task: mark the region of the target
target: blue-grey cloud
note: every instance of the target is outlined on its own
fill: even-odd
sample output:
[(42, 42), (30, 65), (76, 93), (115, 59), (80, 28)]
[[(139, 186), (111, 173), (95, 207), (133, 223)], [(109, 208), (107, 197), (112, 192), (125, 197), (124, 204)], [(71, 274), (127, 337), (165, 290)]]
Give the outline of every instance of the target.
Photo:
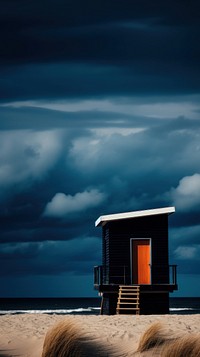
[(87, 190), (83, 192), (79, 192), (74, 195), (75, 196), (69, 195), (67, 195), (63, 193), (58, 193), (54, 196), (50, 202), (48, 202), (45, 208), (43, 215), (49, 217), (47, 216), (54, 217), (59, 217), (64, 218), (69, 214), (76, 212), (81, 212), (97, 206), (101, 204), (105, 199), (105, 195), (97, 190), (95, 189), (90, 189), (92, 190)]
[(174, 204), (180, 212), (181, 211), (199, 211), (200, 201), (200, 174), (198, 173), (193, 174), (195, 175), (183, 177), (180, 181), (178, 186), (176, 188), (172, 188), (169, 193), (169, 195), (171, 198)]
[[(4, 294), (12, 294), (9, 286), (17, 287), (14, 278), (27, 283), (27, 276), (32, 279), (25, 294), (29, 297), (33, 290), (31, 283), (36, 287), (34, 291), (40, 293), (40, 285), (47, 287), (49, 275), (59, 280), (62, 275), (70, 282), (70, 286), (81, 286), (82, 279), (81, 274), (92, 276), (91, 268), (101, 260), (100, 232), (94, 228), (94, 221), (103, 214), (176, 205), (176, 213), (170, 217), (170, 260), (179, 265), (179, 271), (184, 274), (199, 275), (199, 176), (200, 172), (199, 157), (200, 148), (199, 141), (200, 130), (199, 109), (200, 76), (199, 25), (199, 3), (174, 1), (151, 3), (145, 0), (125, 2), (112, 0), (82, 1), (21, 1), (3, 0), (0, 6), (0, 38), (1, 42), (0, 75), (0, 242), (1, 278)], [(24, 293), (22, 283), (17, 294)], [(64, 290), (60, 288), (60, 295)]]
[(121, 96), (124, 92), (127, 95), (168, 95), (180, 93), (185, 94), (199, 93), (199, 83), (196, 78), (199, 77), (199, 67), (195, 70), (193, 66), (182, 66), (176, 63), (168, 68), (163, 64), (157, 63), (151, 66), (147, 59), (144, 63), (139, 60), (127, 67), (125, 60), (125, 67), (109, 65), (79, 64), (69, 63), (35, 64), (27, 66), (23, 66), (13, 67), (11, 72), (2, 67), (0, 70), (1, 78), (1, 101), (25, 100), (43, 98), (83, 98), (115, 96)]
[(1, 276), (9, 275), (11, 274), (17, 276), (30, 274), (33, 272), (37, 275), (52, 275), (63, 274), (67, 272), (78, 274), (85, 274), (91, 272), (96, 262), (100, 263), (101, 259), (100, 255), (100, 246), (101, 244), (99, 239), (95, 237), (87, 237), (83, 236), (81, 237), (77, 237), (74, 241), (70, 240), (66, 242), (61, 242), (51, 241), (35, 243), (15, 243), (9, 244), (5, 243), (0, 245), (0, 258), (2, 262)]
[(200, 55), (198, 41), (200, 31), (198, 17), (199, 4), (195, 2), (188, 4), (177, 1), (163, 6), (157, 0), (152, 7), (145, 1), (128, 1), (125, 6), (122, 2), (110, 1), (97, 2), (93, 3), (89, 1), (85, 4), (80, 1), (66, 3), (61, 0), (55, 5), (53, 2), (47, 6), (45, 1), (28, 2), (20, 1), (20, 7), (11, 1), (1, 3), (0, 23), (1, 45), (0, 71), (1, 77), (1, 100), (9, 101), (15, 99), (83, 97), (129, 94), (161, 94), (194, 93), (199, 91), (199, 59)]

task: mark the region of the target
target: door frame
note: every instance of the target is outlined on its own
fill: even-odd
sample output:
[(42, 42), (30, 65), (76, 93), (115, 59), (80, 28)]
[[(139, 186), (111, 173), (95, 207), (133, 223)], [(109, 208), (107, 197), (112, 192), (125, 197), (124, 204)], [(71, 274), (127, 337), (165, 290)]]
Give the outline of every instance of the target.
[[(133, 241), (136, 240), (147, 240), (149, 241), (150, 251), (150, 264), (149, 262), (150, 266), (150, 283), (148, 284), (141, 284), (144, 285), (151, 285), (152, 279), (151, 273), (152, 257), (152, 246), (151, 242), (152, 242), (151, 238), (142, 238), (138, 237), (140, 238), (131, 238), (130, 241), (130, 264), (131, 272), (130, 273), (131, 277), (131, 284), (133, 284)], [(140, 285), (139, 283), (138, 285)]]

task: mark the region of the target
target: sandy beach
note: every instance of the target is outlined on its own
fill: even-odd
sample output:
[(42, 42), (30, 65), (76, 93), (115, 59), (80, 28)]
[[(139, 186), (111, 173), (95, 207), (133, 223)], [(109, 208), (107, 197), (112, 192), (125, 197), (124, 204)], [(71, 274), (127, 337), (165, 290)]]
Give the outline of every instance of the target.
[(28, 357), (41, 357), (44, 340), (47, 331), (60, 321), (71, 321), (76, 325), (78, 324), (79, 328), (88, 338), (100, 343), (114, 350), (117, 350), (119, 355), (126, 356), (133, 356), (137, 348), (140, 338), (149, 327), (156, 322), (161, 322), (171, 336), (187, 334), (200, 334), (200, 315), (141, 315), (137, 316), (133, 315), (98, 316), (94, 315), (87, 316), (87, 315), (76, 316), (37, 314), (19, 314), (17, 315), (6, 315), (0, 316), (0, 357), (7, 354)]

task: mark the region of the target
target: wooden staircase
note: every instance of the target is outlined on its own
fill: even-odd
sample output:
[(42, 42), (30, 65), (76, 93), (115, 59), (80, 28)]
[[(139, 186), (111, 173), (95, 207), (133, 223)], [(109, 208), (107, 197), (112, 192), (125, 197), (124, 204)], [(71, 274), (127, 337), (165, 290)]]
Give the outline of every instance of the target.
[(140, 314), (139, 302), (140, 292), (140, 287), (135, 285), (120, 285), (119, 288), (118, 300), (117, 303), (116, 314)]

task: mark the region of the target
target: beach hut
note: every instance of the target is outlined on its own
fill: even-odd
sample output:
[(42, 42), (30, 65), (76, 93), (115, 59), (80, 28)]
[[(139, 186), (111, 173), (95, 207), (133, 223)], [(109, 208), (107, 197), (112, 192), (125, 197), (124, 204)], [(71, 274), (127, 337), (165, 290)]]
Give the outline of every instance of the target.
[(176, 265), (169, 265), (168, 240), (168, 216), (176, 211), (174, 207), (167, 207), (163, 208), (129, 212), (100, 216), (95, 223), (95, 227), (102, 227), (102, 265), (94, 267), (94, 287), (102, 297), (101, 310), (101, 314), (164, 314), (169, 313), (169, 293), (177, 289)]

